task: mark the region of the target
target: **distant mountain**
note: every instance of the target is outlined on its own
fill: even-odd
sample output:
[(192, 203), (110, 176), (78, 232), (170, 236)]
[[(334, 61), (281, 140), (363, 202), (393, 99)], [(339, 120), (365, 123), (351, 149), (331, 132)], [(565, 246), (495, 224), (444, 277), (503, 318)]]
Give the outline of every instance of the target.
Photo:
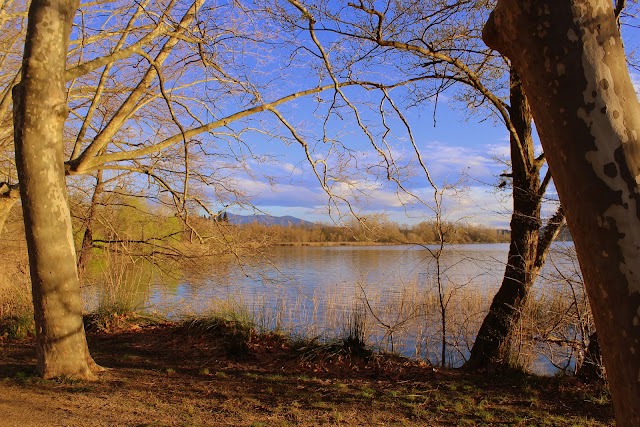
[(279, 217), (268, 215), (238, 215), (228, 213), (228, 219), (229, 223), (239, 225), (254, 223), (255, 222), (260, 224), (286, 226), (290, 224), (298, 226), (311, 226), (316, 225), (312, 222), (307, 221), (291, 216), (283, 216)]

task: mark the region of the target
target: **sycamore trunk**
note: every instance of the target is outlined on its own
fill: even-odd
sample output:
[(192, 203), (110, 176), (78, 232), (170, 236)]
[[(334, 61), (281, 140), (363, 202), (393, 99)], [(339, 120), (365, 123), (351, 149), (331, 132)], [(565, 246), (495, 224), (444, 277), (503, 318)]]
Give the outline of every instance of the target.
[(506, 55), (522, 79), (537, 127), (572, 234), (598, 332), (618, 426), (640, 426), (640, 191), (640, 107), (628, 72), (621, 38), (611, 0), (499, 0), (484, 30), (484, 38), (488, 45)]
[(63, 130), (67, 112), (65, 84), (65, 71), (68, 41), (78, 1), (52, 0), (48, 1), (34, 0), (30, 6), (22, 72), (22, 82), (13, 90), (16, 159), (29, 256), (37, 340), (37, 366), (39, 374), (46, 378), (65, 375), (83, 378), (91, 378), (96, 367), (88, 352), (82, 318), (82, 303), (77, 271), (70, 215), (67, 199), (63, 161)]

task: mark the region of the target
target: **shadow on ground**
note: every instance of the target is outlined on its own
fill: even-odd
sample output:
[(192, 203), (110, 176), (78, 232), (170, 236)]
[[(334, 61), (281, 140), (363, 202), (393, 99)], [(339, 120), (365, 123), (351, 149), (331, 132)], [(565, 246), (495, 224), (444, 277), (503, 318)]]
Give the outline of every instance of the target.
[(113, 333), (95, 332), (88, 335), (91, 352), (98, 363), (110, 369), (96, 382), (80, 382), (69, 379), (43, 381), (34, 376), (33, 339), (2, 343), (0, 361), (0, 395), (17, 397), (11, 401), (0, 401), (0, 410), (20, 426), (40, 425), (215, 426), (295, 426), (338, 425), (479, 426), (483, 425), (588, 426), (613, 425), (612, 411), (607, 392), (601, 386), (584, 384), (572, 378), (544, 378), (521, 374), (506, 376), (475, 375), (453, 370), (436, 370), (424, 363), (392, 355), (373, 355), (363, 358), (345, 353), (314, 351), (274, 334), (247, 335), (245, 344), (230, 353), (229, 331), (217, 329), (201, 332), (180, 325), (162, 324)]

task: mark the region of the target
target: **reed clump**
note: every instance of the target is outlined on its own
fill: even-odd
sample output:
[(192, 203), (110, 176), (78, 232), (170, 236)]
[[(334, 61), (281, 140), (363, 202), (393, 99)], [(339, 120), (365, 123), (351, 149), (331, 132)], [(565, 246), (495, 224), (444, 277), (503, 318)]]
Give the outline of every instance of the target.
[(4, 232), (3, 245), (6, 252), (0, 260), (0, 269), (4, 272), (0, 277), (0, 336), (17, 339), (27, 337), (35, 334), (28, 256), (26, 250), (26, 243), (24, 239), (23, 229), (17, 221), (8, 220)]
[[(439, 297), (431, 287), (416, 283), (397, 284), (393, 293), (359, 284), (350, 289), (342, 288), (310, 295), (295, 292), (266, 295), (243, 296), (211, 301), (208, 312), (189, 321), (189, 329), (197, 334), (210, 328), (229, 335), (232, 352), (244, 353), (247, 347), (237, 342), (249, 342), (252, 334), (271, 333), (290, 337), (292, 349), (301, 359), (358, 357), (365, 360), (376, 352), (393, 352), (423, 360), (433, 365), (441, 365), (440, 352), (443, 337), (441, 321), (442, 315)], [(551, 286), (531, 295), (520, 317), (509, 342), (508, 362), (515, 370), (548, 372), (551, 367), (575, 374), (576, 363), (589, 341), (581, 343), (582, 335), (590, 326), (579, 323), (589, 319), (588, 313), (577, 311), (575, 302), (568, 295), (565, 288)], [(476, 335), (491, 303), (490, 295), (474, 287), (462, 288), (450, 287), (453, 291), (447, 294), (446, 329), (444, 336), (447, 348), (445, 366), (459, 367), (466, 361)]]
[(157, 318), (147, 313), (145, 309), (151, 277), (150, 270), (143, 259), (136, 260), (109, 250), (105, 250), (102, 257), (91, 266), (91, 272), (83, 275), (83, 285), (89, 309), (84, 318), (86, 330), (110, 331), (128, 329), (137, 325), (156, 322)]
[(183, 321), (183, 326), (186, 333), (192, 336), (205, 337), (214, 337), (221, 342), (226, 351), (228, 357), (236, 359), (241, 359), (246, 357), (249, 353), (249, 344), (255, 331), (253, 325), (235, 316), (229, 317), (221, 317), (213, 315), (208, 316), (188, 319)]

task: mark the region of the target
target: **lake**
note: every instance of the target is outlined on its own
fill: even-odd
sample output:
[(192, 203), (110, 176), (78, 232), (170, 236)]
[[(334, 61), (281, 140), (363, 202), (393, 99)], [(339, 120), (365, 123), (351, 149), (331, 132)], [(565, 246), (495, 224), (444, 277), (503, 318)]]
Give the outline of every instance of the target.
[[(312, 298), (320, 293), (341, 293), (347, 298), (345, 305), (351, 304), (349, 295), (355, 289), (377, 293), (394, 294), (409, 285), (427, 288), (432, 285), (436, 274), (436, 260), (427, 249), (436, 250), (437, 246), (399, 245), (395, 246), (277, 246), (269, 249), (269, 255), (259, 260), (251, 260), (225, 268), (223, 273), (211, 270), (209, 279), (196, 284), (186, 281), (170, 289), (160, 285), (151, 286), (149, 297), (150, 305), (169, 307), (173, 316), (206, 312), (209, 300), (242, 296), (244, 302), (276, 300), (284, 296)], [(493, 244), (471, 244), (449, 245), (445, 248), (441, 258), (441, 278), (447, 288), (462, 287), (491, 297), (500, 285), (504, 271), (509, 245), (505, 243)], [(554, 253), (552, 252), (538, 282), (543, 282), (554, 269)], [(570, 268), (565, 260), (556, 260), (555, 264), (560, 263), (563, 268)], [(568, 243), (557, 243), (554, 247), (565, 248)]]
[[(355, 313), (366, 318), (366, 338), (381, 349), (392, 350), (434, 362), (438, 360), (441, 341), (440, 321), (443, 307), (439, 295), (446, 303), (448, 354), (448, 363), (458, 365), (464, 360), (494, 293), (500, 285), (508, 252), (508, 244), (447, 245), (440, 259), (440, 281), (438, 281), (436, 260), (432, 252), (438, 247), (411, 245), (389, 246), (279, 246), (270, 248), (266, 257), (227, 264), (222, 268), (204, 272), (199, 280), (185, 279), (170, 287), (158, 284), (150, 286), (144, 293), (144, 303), (148, 311), (158, 311), (172, 318), (223, 312), (242, 312), (259, 326), (268, 329), (280, 329), (304, 336), (332, 337), (344, 335), (346, 326), (352, 323)], [(558, 267), (568, 276), (573, 275), (571, 261), (552, 254), (535, 287), (537, 293), (544, 293), (553, 281), (549, 279)], [(556, 243), (556, 249), (567, 248), (567, 243)]]

